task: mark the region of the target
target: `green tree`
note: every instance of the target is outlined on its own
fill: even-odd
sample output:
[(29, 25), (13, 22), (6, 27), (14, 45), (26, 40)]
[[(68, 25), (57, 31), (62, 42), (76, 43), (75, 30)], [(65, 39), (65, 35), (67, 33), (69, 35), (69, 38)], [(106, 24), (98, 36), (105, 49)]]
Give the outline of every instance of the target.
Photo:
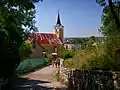
[(35, 9), (34, 2), (38, 2), (41, 0), (1, 0), (0, 3), (0, 44), (0, 68), (1, 74), (0, 72), (0, 77), (4, 77), (6, 79), (12, 79), (16, 74), (16, 67), (18, 66), (20, 62), (19, 49), (21, 46), (23, 42), (26, 38), (26, 36), (27, 36), (25, 32), (27, 31), (36, 30), (35, 24), (34, 24), (35, 22), (34, 17), (35, 19), (34, 13), (35, 15)]
[[(100, 4), (100, 5), (105, 7), (108, 6), (113, 18), (114, 18), (117, 28), (118, 32), (120, 29), (120, 23), (119, 16), (118, 15), (120, 14), (115, 12), (117, 11), (113, 10), (116, 8), (114, 8), (116, 1), (117, 3), (118, 8), (119, 6), (118, 11), (119, 13), (120, 4), (120, 2), (116, 0), (113, 4), (113, 1), (112, 0), (96, 0), (96, 2)], [(107, 6), (107, 1), (108, 1), (108, 5)]]
[(91, 36), (87, 39), (89, 39), (88, 42), (89, 45), (91, 45), (96, 42), (96, 37), (95, 36)]
[[(104, 7), (102, 17), (102, 22), (103, 26), (98, 30), (105, 36), (112, 36), (118, 33), (119, 33), (118, 30), (117, 26), (111, 12), (109, 8), (109, 6), (105, 6), (107, 7)], [(119, 6), (120, 8), (119, 4), (120, 2), (116, 2), (112, 4), (114, 4), (114, 9), (117, 14), (119, 18), (118, 19), (119, 21), (120, 16), (119, 12), (120, 14)]]
[(65, 46), (61, 46), (60, 49), (60, 53), (59, 57), (64, 59), (71, 58), (75, 55), (76, 51), (72, 50), (68, 50), (63, 47)]
[[(120, 54), (120, 38), (119, 25), (118, 21), (120, 20), (119, 17), (120, 19), (120, 9), (119, 11), (120, 5), (120, 1), (112, 2), (112, 6), (113, 10), (112, 9), (111, 11), (111, 0), (109, 0), (108, 5), (106, 5), (105, 0), (96, 0), (99, 1), (100, 5), (104, 6), (102, 15), (101, 19), (103, 20), (101, 20), (103, 25), (99, 30), (105, 37), (104, 44), (103, 49), (104, 47), (104, 51), (103, 55), (100, 56), (95, 58), (96, 59), (92, 61), (95, 61), (96, 60), (99, 65), (97, 66), (103, 69), (116, 70), (120, 70), (120, 62), (119, 60), (120, 56), (119, 52)], [(113, 12), (114, 10), (115, 14), (113, 14)], [(93, 64), (96, 65), (96, 64), (97, 63)], [(117, 21), (116, 19), (117, 17)]]
[(32, 46), (31, 44), (27, 42), (23, 42), (23, 43), (19, 49), (19, 53), (21, 61), (25, 59), (26, 57), (27, 59), (32, 52), (31, 50)]

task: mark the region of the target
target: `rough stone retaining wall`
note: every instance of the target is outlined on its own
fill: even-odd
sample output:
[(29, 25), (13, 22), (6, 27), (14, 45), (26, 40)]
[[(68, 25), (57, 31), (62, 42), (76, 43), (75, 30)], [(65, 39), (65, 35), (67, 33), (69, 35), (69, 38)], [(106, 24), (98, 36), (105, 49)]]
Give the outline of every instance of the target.
[(116, 90), (120, 90), (120, 79), (119, 81), (120, 73), (116, 72), (112, 72), (97, 70), (79, 70), (75, 69), (77, 70), (72, 69), (72, 70), (68, 68), (60, 67), (60, 73), (61, 81), (60, 79), (61, 83), (62, 83), (67, 85), (69, 90), (114, 90), (115, 88), (119, 88), (119, 89)]
[(94, 70), (73, 70), (75, 71), (71, 71), (68, 77), (68, 86), (69, 90), (114, 90), (114, 85), (112, 77), (112, 73), (110, 72), (106, 72)]
[(61, 83), (62, 83), (66, 85), (68, 85), (68, 76), (70, 73), (71, 69), (66, 68), (62, 67), (60, 70), (60, 79)]
[(68, 85), (68, 76), (71, 70), (72, 69), (66, 68), (63, 67), (63, 63), (64, 59), (60, 58), (60, 82), (63, 84)]

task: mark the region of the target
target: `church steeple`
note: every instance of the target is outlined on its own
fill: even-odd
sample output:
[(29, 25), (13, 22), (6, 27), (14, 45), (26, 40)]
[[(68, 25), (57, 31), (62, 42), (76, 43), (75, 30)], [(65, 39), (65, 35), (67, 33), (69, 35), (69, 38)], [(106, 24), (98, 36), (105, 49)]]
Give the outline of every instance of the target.
[(61, 23), (59, 12), (59, 9), (58, 12), (57, 20), (56, 24), (54, 28), (54, 32), (53, 33), (57, 35), (59, 39), (63, 42), (64, 36), (64, 27)]
[(57, 25), (61, 25), (60, 17), (59, 12), (59, 8), (58, 10), (58, 14), (57, 21)]

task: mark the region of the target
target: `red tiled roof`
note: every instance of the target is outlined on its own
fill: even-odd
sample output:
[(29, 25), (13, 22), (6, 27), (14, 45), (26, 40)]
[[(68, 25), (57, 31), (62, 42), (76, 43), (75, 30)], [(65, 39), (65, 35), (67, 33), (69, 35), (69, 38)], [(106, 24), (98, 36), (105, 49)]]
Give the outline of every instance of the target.
[(49, 33), (36, 33), (32, 34), (34, 33), (29, 33), (30, 36), (34, 36), (38, 44), (62, 44), (62, 42), (57, 36), (57, 35)]

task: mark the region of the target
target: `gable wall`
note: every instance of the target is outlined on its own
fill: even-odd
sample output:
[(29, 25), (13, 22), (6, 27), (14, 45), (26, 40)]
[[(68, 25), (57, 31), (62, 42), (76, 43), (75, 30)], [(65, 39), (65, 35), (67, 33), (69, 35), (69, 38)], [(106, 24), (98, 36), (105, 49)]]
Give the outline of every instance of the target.
[(29, 56), (32, 58), (38, 58), (43, 55), (42, 54), (43, 49), (40, 45), (36, 44), (36, 48), (32, 48), (32, 54)]
[(51, 44), (41, 44), (44, 48), (48, 50), (48, 53), (47, 51), (48, 56), (53, 55), (51, 54), (55, 52), (55, 50), (54, 46), (56, 46), (57, 50), (57, 53), (59, 53), (59, 46), (61, 45)]

